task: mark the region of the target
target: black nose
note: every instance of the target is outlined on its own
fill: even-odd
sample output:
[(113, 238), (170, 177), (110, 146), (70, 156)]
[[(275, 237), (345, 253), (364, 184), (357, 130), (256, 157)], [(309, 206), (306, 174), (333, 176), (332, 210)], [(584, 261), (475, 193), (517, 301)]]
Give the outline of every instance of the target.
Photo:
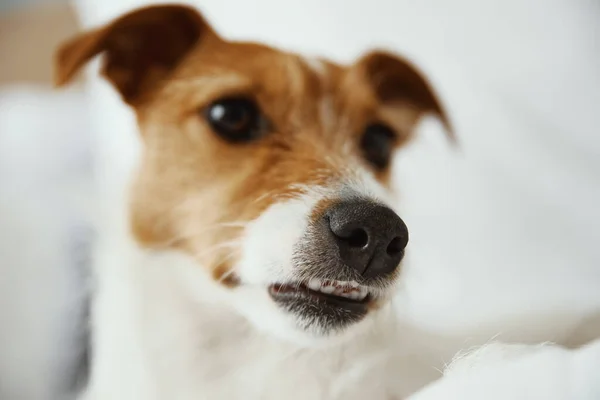
[(406, 225), (398, 215), (389, 208), (368, 200), (353, 200), (336, 204), (326, 211), (324, 216), (327, 220), (342, 262), (357, 271), (365, 277), (373, 278), (393, 272), (398, 266), (404, 255), (404, 250), (408, 242), (408, 231)]

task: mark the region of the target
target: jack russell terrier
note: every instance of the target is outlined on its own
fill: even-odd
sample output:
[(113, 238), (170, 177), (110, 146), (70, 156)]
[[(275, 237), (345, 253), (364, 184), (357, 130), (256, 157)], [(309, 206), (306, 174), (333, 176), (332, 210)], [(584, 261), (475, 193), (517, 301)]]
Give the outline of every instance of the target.
[(103, 56), (102, 73), (136, 114), (143, 150), (126, 200), (128, 231), (122, 249), (107, 254), (98, 248), (94, 268), (97, 285), (92, 302), (91, 377), (81, 398), (88, 400), (309, 399), (402, 399), (439, 374), (431, 366), (418, 366), (391, 307), (409, 237), (408, 228), (395, 210), (389, 169), (394, 152), (410, 140), (421, 115), (435, 114), (451, 133), (446, 114), (424, 75), (406, 60), (384, 51), (371, 51), (349, 66), (318, 59), (310, 59), (259, 44), (228, 41), (216, 33), (196, 9), (181, 5), (156, 5), (132, 11), (108, 24), (75, 37), (60, 48), (56, 57), (56, 82), (66, 85), (90, 59)]

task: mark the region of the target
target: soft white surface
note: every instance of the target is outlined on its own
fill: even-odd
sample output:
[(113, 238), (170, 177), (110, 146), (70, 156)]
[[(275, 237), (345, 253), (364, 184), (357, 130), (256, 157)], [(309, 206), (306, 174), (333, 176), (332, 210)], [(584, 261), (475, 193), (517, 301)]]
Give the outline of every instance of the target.
[[(600, 250), (597, 231), (600, 221), (600, 136), (596, 134), (600, 125), (600, 26), (595, 23), (600, 17), (600, 6), (591, 0), (453, 0), (397, 1), (379, 0), (285, 1), (187, 0), (203, 10), (220, 32), (228, 37), (256, 40), (346, 61), (373, 45), (385, 46), (409, 55), (428, 72), (448, 107), (462, 145), (453, 153), (444, 143), (438, 124), (424, 124), (421, 140), (398, 157), (398, 183), (403, 196), (404, 215), (411, 232), (411, 266), (405, 271), (406, 284), (399, 305), (406, 317), (434, 332), (471, 336), (500, 334), (523, 340), (565, 340), (582, 318), (600, 311)], [(98, 159), (106, 194), (121, 190), (133, 152), (137, 151), (132, 117), (105, 83), (94, 78), (90, 84), (98, 143), (102, 156)], [(75, 1), (86, 26), (102, 23), (130, 8), (155, 2), (146, 0)]]
[(600, 398), (600, 382), (597, 375), (600, 364), (600, 340), (578, 350), (569, 350), (551, 345), (537, 346), (505, 345), (497, 343), (490, 344), (460, 357), (447, 368), (444, 377), (412, 396), (407, 400), (529, 400), (533, 399), (556, 400), (595, 400)]
[(89, 239), (80, 228), (91, 220), (92, 190), (88, 123), (86, 119), (85, 95), (70, 91), (59, 93), (37, 87), (14, 86), (0, 90), (0, 398), (8, 400), (55, 400), (49, 393), (64, 392), (66, 372), (74, 368), (79, 349), (77, 337), (80, 333), (82, 297), (86, 291), (82, 268), (77, 264), (85, 260), (81, 251), (82, 239)]

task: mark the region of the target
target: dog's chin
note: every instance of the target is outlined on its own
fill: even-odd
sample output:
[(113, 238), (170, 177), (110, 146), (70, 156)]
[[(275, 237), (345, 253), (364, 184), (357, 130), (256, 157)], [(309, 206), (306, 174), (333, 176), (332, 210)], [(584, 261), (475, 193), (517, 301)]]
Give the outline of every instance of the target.
[[(305, 348), (324, 348), (338, 345), (348, 342), (369, 328), (374, 320), (373, 316), (377, 314), (382, 299), (374, 295), (366, 295), (356, 292), (351, 295), (338, 296), (333, 293), (325, 293), (309, 288), (308, 285), (275, 283), (263, 285), (243, 282), (230, 293), (233, 307), (262, 335)], [(378, 298), (377, 306), (373, 306), (374, 298)]]
[(302, 332), (317, 344), (336, 342), (342, 341), (359, 330), (361, 326), (367, 325), (368, 314), (374, 311), (372, 305), (376, 297), (365, 287), (353, 282), (343, 282), (331, 280), (313, 280), (303, 283), (275, 283), (268, 286), (269, 296), (279, 309), (292, 318), (295, 322), (296, 330)]
[(301, 329), (325, 336), (333, 334), (359, 322), (366, 316), (369, 310), (370, 297), (368, 294), (363, 298), (346, 297), (314, 290), (303, 284), (278, 284), (269, 285), (269, 294), (276, 304), (286, 312), (295, 316)]

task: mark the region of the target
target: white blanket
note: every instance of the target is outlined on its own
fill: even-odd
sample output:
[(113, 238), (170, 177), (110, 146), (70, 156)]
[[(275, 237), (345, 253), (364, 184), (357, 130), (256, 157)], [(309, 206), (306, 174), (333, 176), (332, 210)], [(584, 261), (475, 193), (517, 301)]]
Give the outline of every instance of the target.
[(600, 399), (600, 340), (577, 350), (569, 350), (552, 345), (529, 346), (494, 343), (465, 354), (459, 353), (454, 361), (450, 364), (442, 378), (412, 396), (407, 400), (593, 400)]

